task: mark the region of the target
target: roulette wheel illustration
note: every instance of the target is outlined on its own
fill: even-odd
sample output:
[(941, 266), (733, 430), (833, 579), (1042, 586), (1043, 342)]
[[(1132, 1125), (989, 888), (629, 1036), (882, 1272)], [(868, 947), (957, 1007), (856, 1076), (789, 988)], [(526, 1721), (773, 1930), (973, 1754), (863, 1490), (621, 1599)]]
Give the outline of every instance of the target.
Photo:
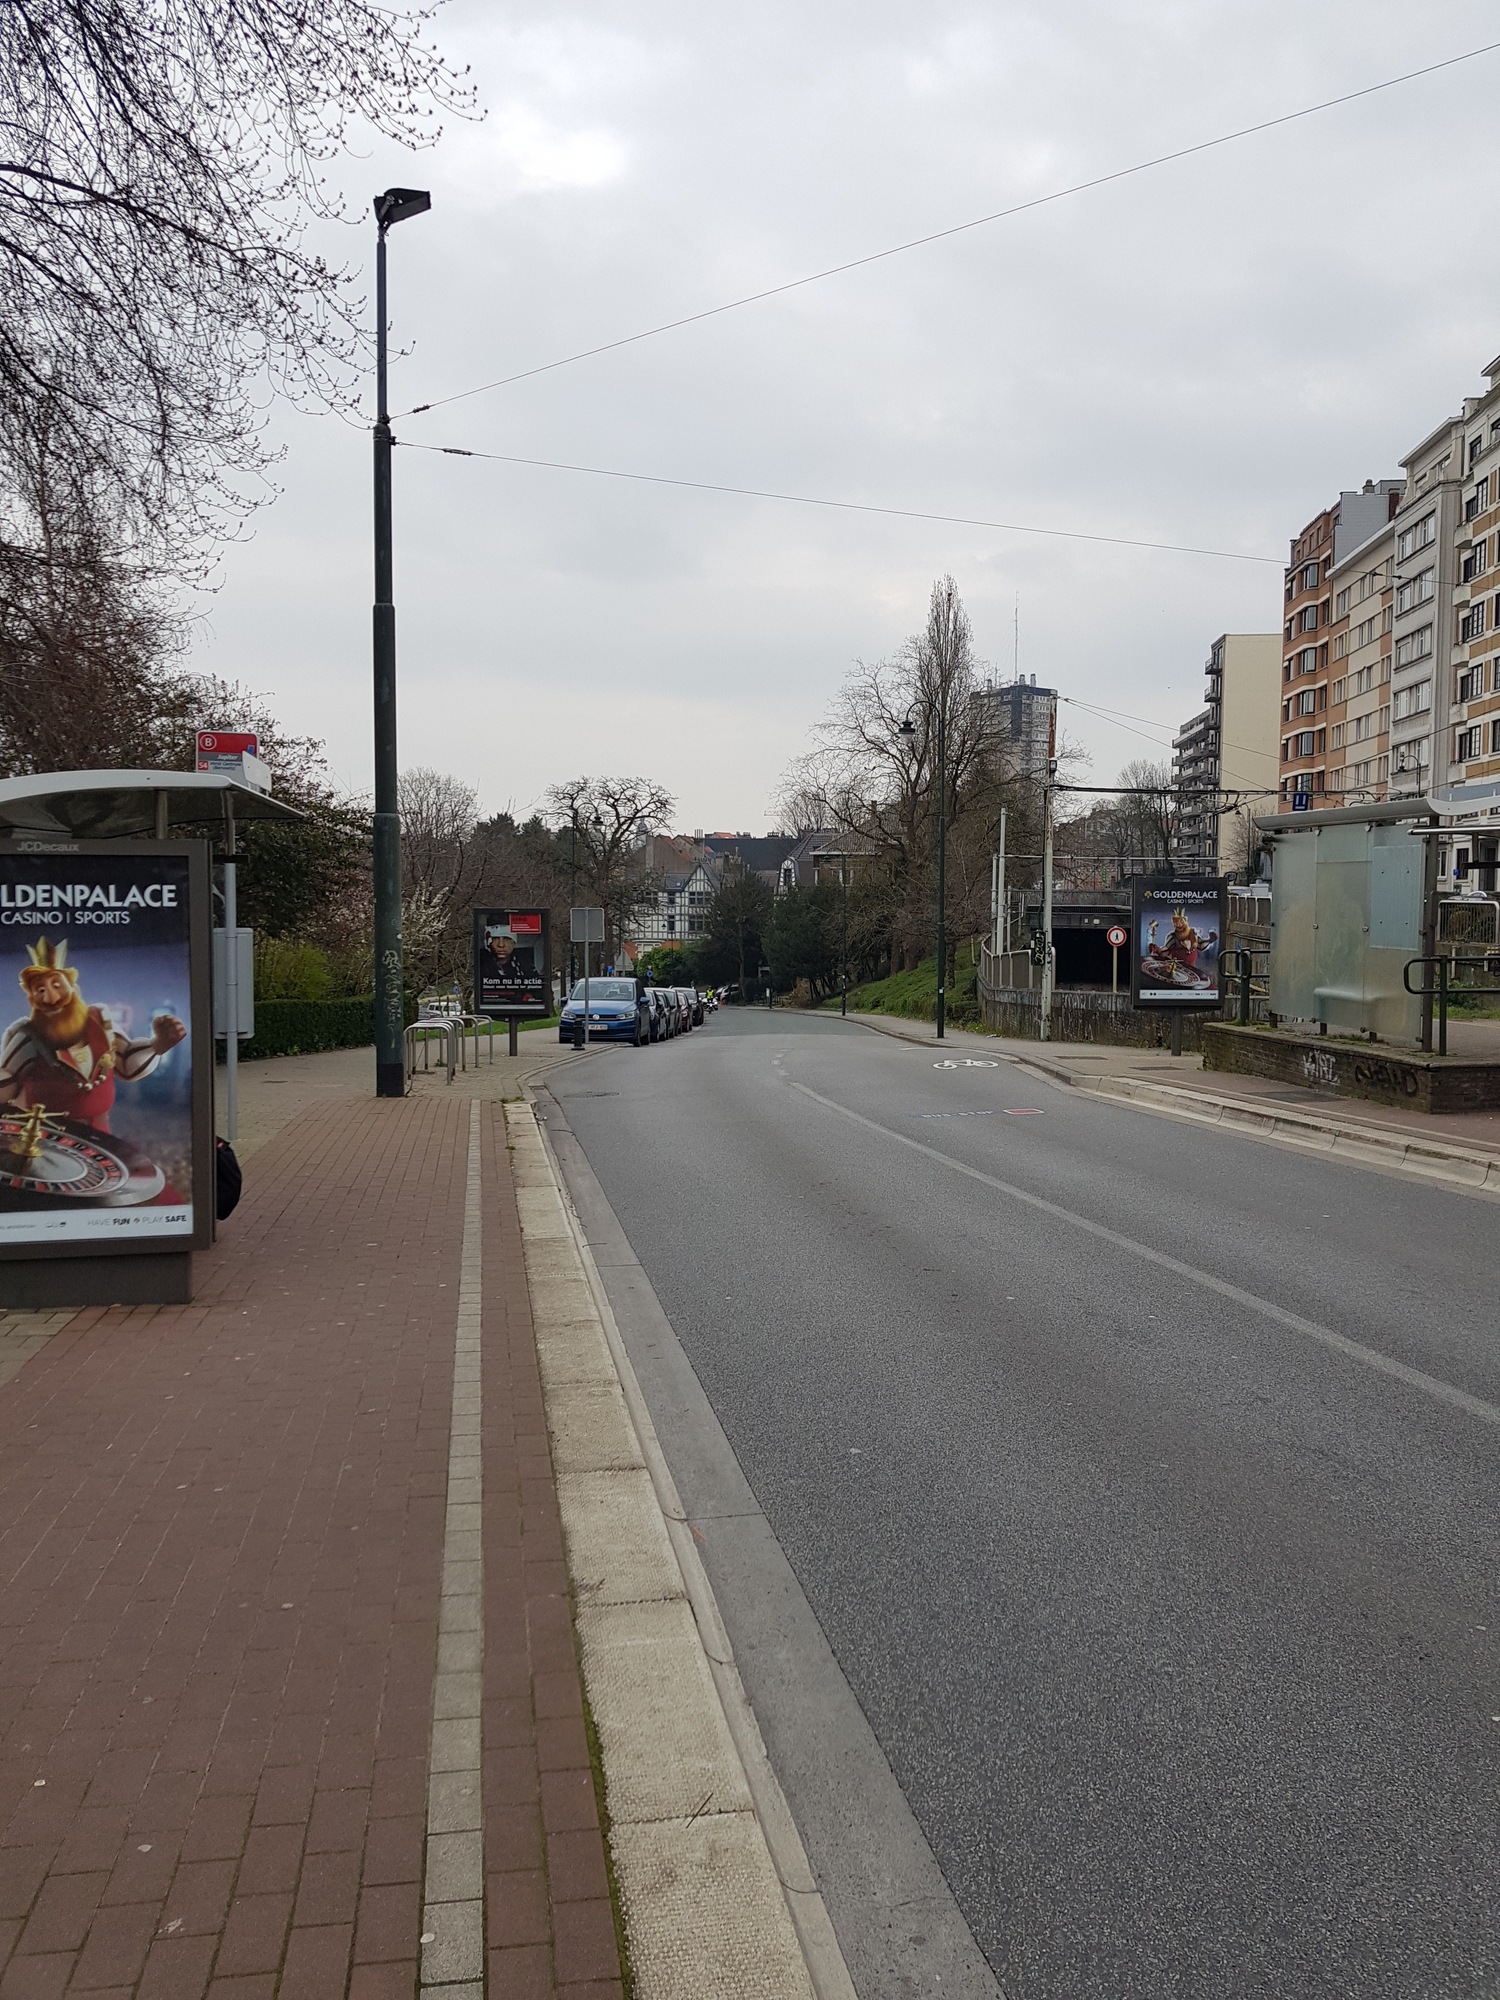
[(98, 1131), (93, 1125), (48, 1112), (43, 1104), (27, 1108), (7, 1107), (0, 1111), (0, 1209), (61, 1206), (76, 1202), (105, 1206), (131, 1206), (155, 1200), (165, 1188), (165, 1174), (136, 1146), (122, 1138)]

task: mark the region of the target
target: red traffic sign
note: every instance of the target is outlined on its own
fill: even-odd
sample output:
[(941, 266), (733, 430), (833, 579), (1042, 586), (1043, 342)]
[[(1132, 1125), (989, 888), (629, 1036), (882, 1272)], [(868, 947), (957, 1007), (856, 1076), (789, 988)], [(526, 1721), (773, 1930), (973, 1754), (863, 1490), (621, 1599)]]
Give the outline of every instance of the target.
[(1123, 927), (1116, 925), (1109, 928), (1107, 935), (1107, 941), (1113, 947), (1118, 948), (1123, 946), (1127, 943), (1128, 933)]

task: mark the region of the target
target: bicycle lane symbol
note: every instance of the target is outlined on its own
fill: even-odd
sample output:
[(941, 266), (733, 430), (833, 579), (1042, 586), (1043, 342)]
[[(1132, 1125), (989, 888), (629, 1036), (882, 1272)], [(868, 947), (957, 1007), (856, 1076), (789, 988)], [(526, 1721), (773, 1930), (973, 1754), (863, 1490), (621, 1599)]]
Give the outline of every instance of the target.
[(999, 1062), (994, 1060), (969, 1058), (950, 1059), (934, 1062), (933, 1068), (943, 1070), (954, 1070), (964, 1068), (995, 1068), (1000, 1066)]

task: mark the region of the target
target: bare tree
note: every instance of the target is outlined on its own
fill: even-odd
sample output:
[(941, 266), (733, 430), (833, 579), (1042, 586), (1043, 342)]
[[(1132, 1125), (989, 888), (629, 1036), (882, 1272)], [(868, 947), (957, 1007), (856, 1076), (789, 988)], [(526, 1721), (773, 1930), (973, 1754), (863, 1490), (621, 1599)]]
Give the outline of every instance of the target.
[(484, 869), (483, 846), (477, 841), (478, 799), (474, 790), (457, 779), (424, 766), (401, 773), (398, 786), (403, 870), (403, 941), (412, 976), (426, 982), (464, 975), (469, 961), (469, 911)]
[(545, 797), (546, 814), (559, 831), (570, 879), (576, 874), (579, 899), (586, 890), (592, 905), (605, 910), (605, 959), (612, 962), (638, 916), (660, 888), (659, 878), (643, 865), (642, 852), (647, 835), (664, 830), (676, 802), (672, 794), (654, 781), (638, 777), (581, 777), (549, 788)]
[(138, 553), (181, 567), (263, 495), (269, 456), (256, 389), (267, 375), (279, 389), (342, 401), (362, 339), (351, 281), (306, 244), (306, 221), (339, 214), (322, 174), (356, 125), (411, 147), (432, 141), (440, 111), (469, 112), (473, 96), (422, 33), (431, 10), (381, 6), (377, 0), (176, 0), (168, 7), (131, 0), (5, 0), (0, 20), (0, 390), (10, 413), (48, 401), (56, 456), (86, 466)]

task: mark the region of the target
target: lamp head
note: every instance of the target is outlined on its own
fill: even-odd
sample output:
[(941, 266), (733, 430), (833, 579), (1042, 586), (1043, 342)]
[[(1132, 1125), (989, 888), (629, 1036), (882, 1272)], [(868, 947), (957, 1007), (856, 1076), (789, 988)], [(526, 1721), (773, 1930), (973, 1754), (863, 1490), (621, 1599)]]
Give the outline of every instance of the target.
[(390, 188), (374, 199), (374, 209), (378, 227), (382, 233), (398, 222), (429, 210), (431, 206), (431, 194), (427, 191), (402, 188)]

